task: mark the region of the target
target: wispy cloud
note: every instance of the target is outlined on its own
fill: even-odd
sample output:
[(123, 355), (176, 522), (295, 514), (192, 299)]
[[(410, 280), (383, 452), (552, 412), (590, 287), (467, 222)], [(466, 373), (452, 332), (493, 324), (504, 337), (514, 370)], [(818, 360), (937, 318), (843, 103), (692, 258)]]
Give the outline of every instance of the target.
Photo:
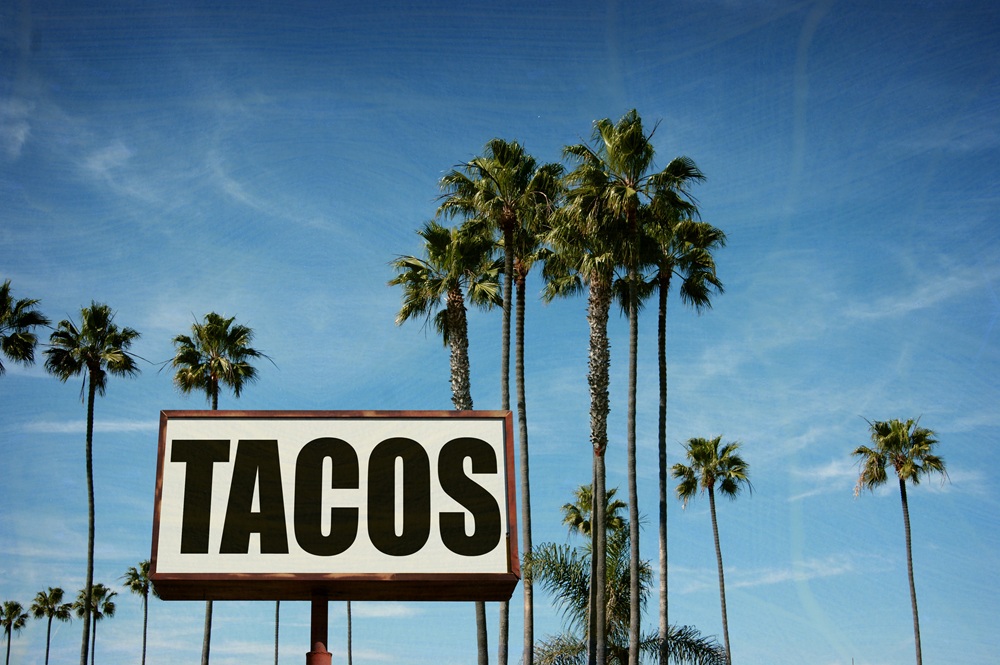
[(823, 558), (816, 558), (793, 562), (789, 566), (748, 569), (733, 568), (727, 571), (727, 577), (732, 581), (728, 584), (733, 588), (746, 588), (779, 584), (790, 582), (800, 583), (820, 578), (833, 577), (853, 572), (856, 568), (853, 562), (849, 557), (842, 555), (833, 555)]
[[(71, 421), (36, 421), (25, 424), (24, 428), (27, 432), (49, 434), (82, 434), (86, 432), (86, 420), (73, 420)], [(153, 420), (99, 420), (94, 423), (94, 432), (121, 432), (156, 431), (158, 427), (158, 422)]]
[(410, 604), (381, 602), (377, 603), (355, 602), (352, 605), (352, 616), (364, 618), (407, 618), (416, 616), (420, 614), (419, 610)]
[(24, 145), (28, 139), (31, 131), (29, 120), (33, 104), (25, 100), (16, 98), (5, 100), (0, 100), (0, 151), (11, 161), (16, 161), (20, 156)]
[(808, 497), (835, 492), (841, 492), (847, 487), (852, 487), (856, 480), (858, 472), (856, 464), (850, 459), (835, 458), (823, 464), (807, 467), (792, 469), (792, 476), (805, 482), (809, 489), (799, 493), (791, 495), (788, 500), (792, 502), (801, 500)]

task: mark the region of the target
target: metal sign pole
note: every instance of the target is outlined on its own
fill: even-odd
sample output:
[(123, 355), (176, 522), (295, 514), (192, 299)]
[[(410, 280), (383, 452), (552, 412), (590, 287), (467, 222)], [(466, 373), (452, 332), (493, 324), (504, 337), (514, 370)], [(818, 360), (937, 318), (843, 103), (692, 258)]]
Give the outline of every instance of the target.
[(332, 665), (332, 654), (327, 651), (328, 631), (328, 599), (325, 593), (315, 592), (312, 597), (310, 643), (311, 649), (306, 656), (306, 665)]

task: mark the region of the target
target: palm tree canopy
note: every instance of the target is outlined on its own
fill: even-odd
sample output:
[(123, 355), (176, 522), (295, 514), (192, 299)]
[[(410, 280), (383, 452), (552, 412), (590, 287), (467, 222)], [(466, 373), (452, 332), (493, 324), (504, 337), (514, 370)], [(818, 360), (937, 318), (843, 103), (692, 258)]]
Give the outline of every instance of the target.
[[(34, 327), (47, 325), (51, 322), (34, 307), (40, 302), (36, 299), (14, 299), (11, 293), (10, 280), (5, 280), (0, 287), (0, 358), (5, 357), (13, 361), (27, 365), (34, 363), (34, 350), (37, 344), (37, 336), (33, 331)], [(2, 361), (0, 361), (0, 376), (6, 371)]]
[(48, 371), (64, 382), (86, 370), (94, 383), (98, 395), (103, 395), (106, 389), (108, 375), (121, 376), (133, 376), (140, 373), (135, 358), (128, 352), (133, 342), (140, 337), (140, 333), (129, 327), (119, 328), (114, 322), (115, 314), (107, 304), (92, 302), (89, 307), (81, 309), (79, 327), (71, 320), (64, 320), (59, 323), (56, 330), (50, 335), (50, 348), (44, 352), (46, 356), (45, 366)]
[(19, 601), (7, 600), (0, 607), (0, 626), (2, 626), (4, 632), (9, 638), (13, 632), (20, 632), (24, 627), (29, 616)]
[[(92, 586), (90, 603), (92, 616), (95, 621), (99, 621), (105, 617), (114, 617), (116, 610), (116, 605), (113, 599), (118, 593), (113, 591), (103, 584), (97, 583)], [(81, 589), (78, 594), (77, 600), (73, 603), (73, 609), (77, 617), (82, 618), (85, 613), (85, 605), (86, 593), (85, 589)]]
[(31, 614), (37, 619), (46, 618), (50, 618), (62, 621), (69, 621), (71, 617), (72, 603), (63, 603), (64, 591), (61, 587), (48, 587), (48, 591), (39, 591), (30, 607)]
[(467, 226), (448, 228), (431, 219), (417, 232), (424, 241), (425, 258), (410, 256), (399, 256), (390, 263), (399, 274), (387, 283), (391, 286), (403, 286), (403, 301), (395, 323), (400, 325), (409, 319), (423, 317), (441, 334), (445, 344), (449, 342), (448, 316), (441, 306), (452, 293), (467, 291), (469, 302), (481, 309), (501, 305), (502, 296), (499, 278), (502, 271), (502, 261), (494, 255), (495, 244), (490, 236)]
[(918, 420), (895, 420), (869, 422), (872, 446), (859, 446), (851, 453), (859, 458), (860, 472), (855, 492), (859, 493), (862, 488), (872, 490), (888, 481), (887, 468), (891, 466), (899, 480), (917, 485), (923, 477), (936, 473), (947, 476), (944, 460), (932, 452), (938, 442), (933, 431), (919, 426)]
[[(562, 508), (563, 518), (562, 523), (568, 527), (571, 533), (578, 533), (584, 536), (591, 536), (591, 519), (593, 512), (593, 498), (592, 485), (588, 484), (581, 486), (574, 491), (574, 502), (564, 504)], [(614, 498), (617, 492), (617, 488), (609, 488), (605, 494), (605, 505), (606, 527), (609, 532), (614, 532), (627, 529), (627, 518), (621, 513), (627, 510), (627, 505), (624, 501)]]
[(126, 588), (131, 592), (141, 596), (145, 600), (150, 594), (157, 598), (159, 594), (149, 577), (150, 567), (150, 560), (145, 560), (140, 562), (138, 566), (130, 566), (126, 571), (122, 578)]
[(174, 378), (175, 385), (184, 393), (195, 391), (204, 391), (208, 400), (214, 403), (217, 398), (220, 385), (230, 388), (238, 399), (241, 394), (243, 387), (256, 381), (259, 375), (250, 360), (268, 357), (251, 346), (254, 336), (253, 330), (248, 326), (235, 323), (235, 317), (225, 317), (210, 311), (201, 321), (192, 324), (192, 335), (178, 335), (173, 340), (175, 354), (170, 366), (177, 368)]
[(677, 495), (685, 504), (700, 491), (716, 490), (733, 500), (745, 486), (752, 493), (752, 486), (748, 477), (748, 464), (738, 452), (742, 445), (738, 442), (722, 443), (720, 436), (713, 439), (693, 438), (685, 444), (686, 454), (689, 464), (677, 463), (672, 468), (672, 476), (680, 481), (676, 489)]

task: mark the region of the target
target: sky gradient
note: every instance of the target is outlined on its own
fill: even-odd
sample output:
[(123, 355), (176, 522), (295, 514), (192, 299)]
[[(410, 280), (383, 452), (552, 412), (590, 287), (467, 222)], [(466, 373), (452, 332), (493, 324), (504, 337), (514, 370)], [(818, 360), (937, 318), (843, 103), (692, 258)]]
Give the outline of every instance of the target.
[[(401, 293), (388, 285), (393, 257), (421, 252), (416, 229), (436, 213), (439, 178), (494, 137), (520, 141), (539, 162), (560, 161), (562, 146), (589, 140), (593, 121), (637, 109), (654, 136), (658, 165), (686, 154), (708, 175), (695, 191), (703, 218), (725, 231), (730, 242), (716, 257), (726, 292), (700, 317), (671, 297), (669, 320), (669, 462), (681, 461), (684, 440), (717, 436), (742, 442), (755, 492), (718, 505), (733, 655), (738, 663), (886, 665), (913, 661), (913, 643), (899, 497), (894, 487), (855, 498), (853, 448), (868, 441), (866, 419), (917, 418), (938, 435), (950, 482), (928, 481), (909, 493), (923, 650), (927, 663), (992, 664), (1000, 647), (995, 621), (1000, 614), (1000, 495), (987, 470), (1000, 462), (1000, 294), (1000, 49), (1000, 9), (992, 2), (680, 2), (422, 3), (6, 1), (0, 7), (0, 276), (56, 323), (95, 300), (112, 306), (120, 323), (140, 330), (141, 377), (112, 380), (96, 407), (96, 581), (117, 586), (126, 568), (149, 556), (159, 410), (206, 408), (203, 398), (179, 394), (170, 381), (171, 339), (212, 310), (255, 329), (255, 345), (273, 359), (239, 400), (222, 394), (220, 409), (449, 409), (448, 355), (435, 335), (416, 323), (394, 326)], [(6, 361), (0, 391), (0, 597), (29, 605), (37, 591), (60, 585), (71, 595), (84, 584), (87, 521), (81, 386)], [(585, 299), (527, 307), (527, 400), (530, 426), (534, 543), (567, 541), (558, 510), (590, 476)], [(354, 611), (354, 663), (461, 664), (476, 657), (471, 604), (356, 603)], [(697, 498), (685, 509), (670, 501), (670, 621), (720, 635), (718, 591), (707, 500)], [(641, 318), (638, 428), (643, 557), (656, 562), (656, 323), (652, 306)], [(272, 662), (274, 603), (216, 605), (212, 663)], [(200, 653), (203, 603), (154, 602), (150, 609), (150, 663), (194, 662)], [(499, 409), (499, 312), (470, 314), (473, 399), (479, 409)], [(625, 488), (626, 321), (615, 312), (611, 320), (612, 374), (608, 486)], [(117, 616), (98, 625), (98, 662), (139, 658), (140, 600), (120, 591)], [(282, 604), (281, 663), (300, 663), (308, 646), (308, 603)], [(45, 622), (33, 621), (13, 641), (11, 662), (43, 662)], [(54, 626), (52, 662), (72, 662), (79, 652), (81, 623)], [(536, 592), (536, 639), (561, 630), (560, 616), (544, 593)], [(521, 587), (511, 602), (511, 663), (521, 655)], [(330, 651), (344, 660), (343, 606), (333, 605)], [(496, 651), (496, 607), (489, 607), (490, 651)], [(656, 626), (654, 594), (643, 626)]]

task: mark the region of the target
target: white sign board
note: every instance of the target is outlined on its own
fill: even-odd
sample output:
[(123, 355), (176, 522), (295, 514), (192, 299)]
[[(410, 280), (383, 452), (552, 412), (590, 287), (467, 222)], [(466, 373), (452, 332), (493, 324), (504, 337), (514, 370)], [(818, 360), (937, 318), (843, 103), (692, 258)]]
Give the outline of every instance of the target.
[(164, 411), (161, 417), (151, 576), (164, 599), (307, 599), (320, 591), (332, 598), (487, 600), (508, 599), (519, 577), (514, 500), (510, 412), (299, 412)]

